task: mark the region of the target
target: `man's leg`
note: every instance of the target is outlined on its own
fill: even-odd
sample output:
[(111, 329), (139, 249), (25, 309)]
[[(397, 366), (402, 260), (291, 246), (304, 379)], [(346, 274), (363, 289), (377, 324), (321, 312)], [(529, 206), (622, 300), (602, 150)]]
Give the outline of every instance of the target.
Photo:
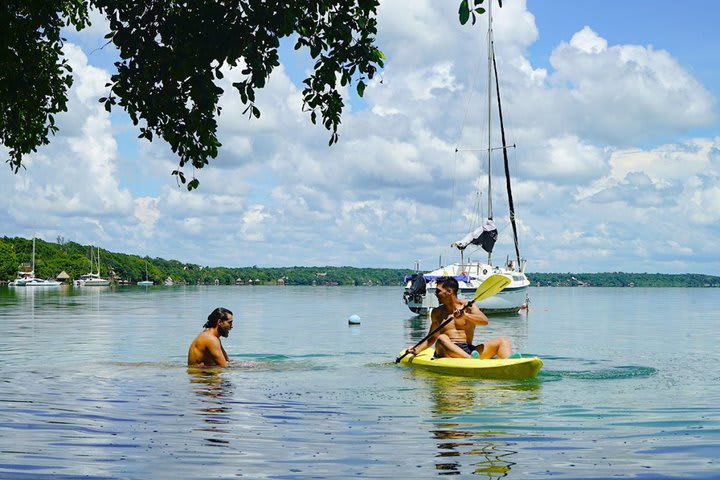
[(480, 355), (480, 359), (488, 359), (493, 358), (496, 354), (501, 359), (508, 358), (512, 352), (511, 344), (508, 337), (497, 337), (485, 342), (484, 343), (484, 347)]
[(436, 356), (444, 357), (459, 358), (470, 358), (470, 355), (468, 354), (462, 349), (453, 342), (450, 339), (446, 334), (441, 334), (435, 344)]

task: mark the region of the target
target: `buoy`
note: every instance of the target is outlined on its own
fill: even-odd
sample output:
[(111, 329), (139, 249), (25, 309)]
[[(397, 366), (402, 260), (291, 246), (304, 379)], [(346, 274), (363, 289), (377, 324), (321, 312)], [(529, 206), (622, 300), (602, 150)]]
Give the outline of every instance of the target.
[(355, 314), (352, 314), (348, 319), (348, 324), (353, 325), (359, 325), (361, 320), (359, 316)]

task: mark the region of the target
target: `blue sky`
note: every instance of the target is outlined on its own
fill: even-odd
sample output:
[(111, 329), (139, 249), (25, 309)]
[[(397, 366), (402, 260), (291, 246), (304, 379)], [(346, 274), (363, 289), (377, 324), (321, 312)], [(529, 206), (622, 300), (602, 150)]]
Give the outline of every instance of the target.
[[(244, 108), (228, 87), (219, 123), (223, 148), (218, 158), (198, 173), (201, 189), (189, 193), (169, 176), (177, 161), (162, 141), (142, 142), (122, 110), (108, 115), (97, 102), (112, 71), (113, 49), (102, 46), (107, 27), (100, 16), (86, 32), (67, 32), (66, 53), (75, 70), (69, 111), (59, 117), (60, 134), (26, 161), (27, 171), (0, 174), (0, 233), (9, 236), (36, 236), (52, 242), (57, 236), (115, 251), (168, 258), (205, 265), (246, 266), (339, 265), (412, 268), (418, 259), (425, 270), (458, 257), (449, 244), (463, 236), (486, 207), (486, 157), (479, 151), (454, 154), (455, 148), (486, 149), (484, 19), (475, 27), (458, 25), (456, 2), (419, 1), (381, 1), (378, 42), (388, 60), (360, 100), (349, 89), (338, 145), (327, 148), (328, 133), (300, 111), (300, 82), (310, 62), (289, 50), (257, 100), (263, 117), (249, 122), (241, 113)], [(531, 272), (602, 272), (604, 271), (720, 274), (720, 111), (720, 72), (713, 52), (720, 50), (720, 37), (714, 24), (720, 9), (714, 2), (529, 0), (506, 0), (500, 10), (495, 3), (495, 35), (508, 137), (518, 147), (510, 151), (521, 250)], [(497, 177), (493, 193), (494, 214), (501, 233), (493, 256), (498, 262), (513, 254), (501, 177)], [(225, 87), (240, 74), (227, 70)], [(493, 171), (501, 172), (501, 159), (493, 159)], [(465, 251), (474, 259), (482, 252)]]

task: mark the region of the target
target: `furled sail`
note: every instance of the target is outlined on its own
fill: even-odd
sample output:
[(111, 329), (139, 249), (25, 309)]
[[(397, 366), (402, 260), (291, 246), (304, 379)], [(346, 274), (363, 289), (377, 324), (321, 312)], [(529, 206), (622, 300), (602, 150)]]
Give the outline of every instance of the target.
[(498, 235), (497, 229), (492, 219), (487, 219), (482, 227), (479, 227), (458, 241), (453, 243), (452, 246), (456, 247), (460, 250), (464, 250), (469, 244), (480, 245), (486, 252), (491, 253), (492, 251)]

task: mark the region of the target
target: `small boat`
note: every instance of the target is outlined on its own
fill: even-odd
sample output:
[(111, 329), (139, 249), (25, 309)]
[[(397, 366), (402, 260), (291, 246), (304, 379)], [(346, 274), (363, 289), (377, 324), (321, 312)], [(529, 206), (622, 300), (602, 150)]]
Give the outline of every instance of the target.
[(30, 280), (34, 278), (34, 270), (29, 267), (25, 270), (18, 271), (18, 275), (16, 279), (7, 284), (11, 287), (20, 286), (24, 286)]
[(145, 280), (144, 280), (137, 282), (137, 285), (140, 286), (145, 286), (145, 287), (154, 285), (154, 281), (150, 281), (148, 278), (148, 274), (147, 261), (146, 264), (146, 271)]
[[(79, 279), (75, 281), (75, 285), (79, 287), (82, 286), (89, 286), (93, 287), (100, 286), (110, 286), (110, 280), (105, 279), (100, 276), (100, 250), (98, 247), (96, 257), (93, 253), (93, 250), (91, 245), (90, 254), (90, 261), (91, 267), (89, 273), (82, 275)], [(97, 273), (92, 272), (97, 264)]]
[[(486, 147), (487, 163), (487, 215), (483, 224), (471, 229), (463, 238), (455, 242), (451, 246), (458, 249), (460, 254), (460, 261), (442, 266), (430, 272), (421, 273), (418, 263), (414, 274), (406, 276), (403, 297), (404, 302), (412, 312), (421, 315), (428, 315), (432, 309), (439, 305), (435, 293), (436, 280), (441, 277), (452, 276), (459, 282), (459, 295), (470, 300), (479, 285), (491, 275), (498, 274), (505, 276), (512, 282), (497, 295), (476, 303), (485, 314), (517, 314), (525, 301), (530, 283), (525, 273), (526, 261), (520, 254), (515, 210), (511, 187), (508, 152), (514, 145), (507, 145), (503, 118), (497, 69), (493, 67), (495, 56), (493, 35), (492, 0), (488, 5), (488, 17), (487, 48), (488, 52), (487, 97), (487, 143)], [(502, 154), (505, 173), (505, 183), (507, 194), (508, 223), (512, 226), (512, 234), (515, 250), (515, 259), (507, 258), (504, 264), (493, 263), (492, 252), (499, 233), (493, 211), (493, 156), (496, 152)], [(485, 261), (472, 260), (464, 257), (465, 249), (470, 247), (484, 250), (488, 254)], [(500, 140), (493, 137), (493, 105), (492, 96), (496, 93), (495, 105), (499, 120)], [(479, 211), (475, 218), (482, 218)], [(456, 148), (456, 152), (464, 150)]]
[[(542, 360), (537, 357), (526, 357), (502, 359), (487, 359), (483, 360), (472, 358), (434, 358), (434, 348), (428, 348), (416, 355), (407, 355), (399, 362), (404, 365), (444, 374), (469, 377), (496, 379), (529, 379), (537, 376), (543, 364)], [(405, 354), (404, 349), (399, 355)]]
[(9, 283), (9, 286), (42, 287), (53, 287), (60, 286), (61, 282), (54, 280), (49, 280), (37, 278), (35, 276), (35, 237), (33, 237), (32, 266), (24, 268), (24, 270), (18, 272), (18, 276), (14, 281)]
[(101, 278), (99, 274), (91, 273), (82, 275), (76, 282), (76, 286), (110, 286), (110, 281), (106, 279)]

